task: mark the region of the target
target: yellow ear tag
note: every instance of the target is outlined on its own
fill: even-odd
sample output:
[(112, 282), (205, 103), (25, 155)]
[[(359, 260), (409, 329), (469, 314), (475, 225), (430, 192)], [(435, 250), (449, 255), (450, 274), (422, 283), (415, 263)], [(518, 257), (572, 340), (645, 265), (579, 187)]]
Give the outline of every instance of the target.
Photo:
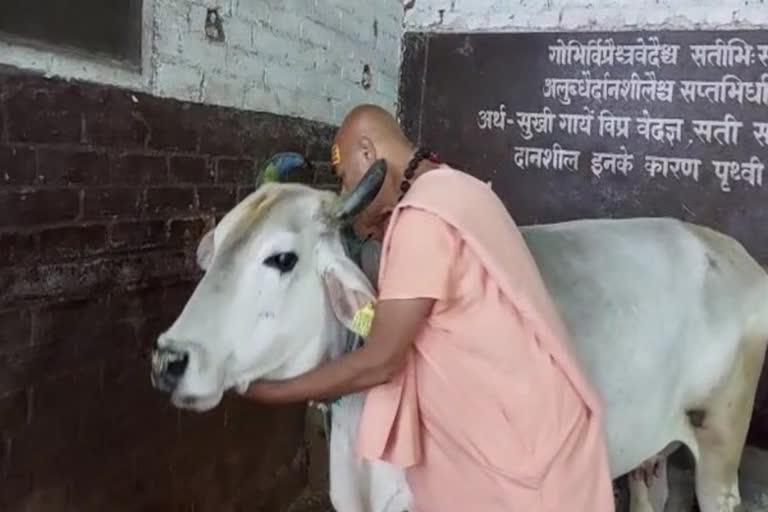
[(370, 332), (374, 316), (374, 305), (372, 300), (357, 310), (352, 320), (352, 325), (351, 330), (362, 337), (367, 337)]

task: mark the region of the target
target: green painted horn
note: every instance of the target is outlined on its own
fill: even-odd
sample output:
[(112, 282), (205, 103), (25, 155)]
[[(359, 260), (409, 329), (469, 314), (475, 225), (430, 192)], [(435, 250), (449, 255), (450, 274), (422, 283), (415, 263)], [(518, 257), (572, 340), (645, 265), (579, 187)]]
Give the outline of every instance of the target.
[(259, 174), (256, 183), (257, 188), (263, 184), (273, 182), (279, 182), (296, 169), (306, 168), (311, 165), (308, 161), (302, 154), (294, 152), (281, 152), (275, 154), (268, 160)]
[(380, 159), (372, 164), (358, 184), (351, 190), (347, 193), (342, 195), (337, 202), (331, 214), (332, 219), (344, 222), (351, 220), (370, 204), (379, 192), (384, 183), (387, 170), (386, 160)]

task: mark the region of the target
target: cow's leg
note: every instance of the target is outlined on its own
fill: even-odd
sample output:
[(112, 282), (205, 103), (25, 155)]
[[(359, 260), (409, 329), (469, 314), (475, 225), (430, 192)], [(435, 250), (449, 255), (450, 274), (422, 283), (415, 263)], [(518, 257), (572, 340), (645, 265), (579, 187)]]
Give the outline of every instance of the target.
[(630, 487), (630, 512), (638, 512), (647, 510), (655, 512), (663, 512), (669, 495), (667, 469), (668, 457), (681, 447), (682, 443), (678, 441), (670, 442), (661, 452), (646, 461), (629, 475)]
[(752, 412), (756, 390), (765, 354), (765, 345), (761, 343), (743, 343), (743, 351), (739, 354), (731, 371), (709, 398), (702, 424), (695, 431), (699, 446), (699, 454), (696, 470), (696, 494), (701, 512), (733, 512), (739, 510), (741, 501), (738, 484), (738, 469)]
[(630, 499), (629, 500), (629, 512), (655, 512), (651, 502), (649, 489), (645, 482), (644, 478), (635, 472), (634, 472), (629, 475), (628, 482)]
[(667, 472), (667, 461), (665, 456), (657, 456), (643, 464), (640, 468), (629, 474), (630, 505), (629, 512), (664, 512), (664, 506), (667, 500), (668, 491)]

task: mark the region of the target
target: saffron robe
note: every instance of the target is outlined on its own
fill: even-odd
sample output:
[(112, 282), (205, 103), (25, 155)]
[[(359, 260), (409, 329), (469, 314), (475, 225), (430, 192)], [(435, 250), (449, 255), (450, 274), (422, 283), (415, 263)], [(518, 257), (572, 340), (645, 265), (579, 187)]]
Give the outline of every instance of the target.
[(488, 185), (465, 173), (444, 165), (419, 177), (393, 212), (383, 241), (378, 279), (379, 300), (430, 297), (437, 301), (408, 355), (404, 370), (391, 381), (368, 391), (358, 431), (357, 451), (363, 458), (381, 459), (404, 468), (417, 512), (513, 512), (614, 512), (614, 503), (603, 432), (601, 403), (569, 348), (569, 335), (519, 231), (502, 202)]

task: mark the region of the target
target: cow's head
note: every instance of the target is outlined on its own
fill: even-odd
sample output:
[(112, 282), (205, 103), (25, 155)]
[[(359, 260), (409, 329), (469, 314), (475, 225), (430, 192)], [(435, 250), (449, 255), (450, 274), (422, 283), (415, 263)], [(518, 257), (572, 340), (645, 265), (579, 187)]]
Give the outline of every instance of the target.
[(339, 229), (357, 214), (377, 193), (383, 181), (385, 167), (382, 161), (373, 167), (356, 188), (342, 197), (298, 184), (280, 183), (280, 178), (305, 162), (295, 153), (282, 153), (273, 158), (262, 173), (266, 181), (228, 213), (215, 228), (204, 235), (197, 250), (197, 261), (205, 273), (178, 318), (159, 338), (152, 359), (152, 381), (155, 388), (170, 393), (173, 405), (201, 411), (216, 407), (227, 388), (241, 388), (257, 378), (288, 378), (309, 370), (342, 350), (345, 332), (358, 308), (373, 297), (373, 290), (367, 278), (345, 252)]

